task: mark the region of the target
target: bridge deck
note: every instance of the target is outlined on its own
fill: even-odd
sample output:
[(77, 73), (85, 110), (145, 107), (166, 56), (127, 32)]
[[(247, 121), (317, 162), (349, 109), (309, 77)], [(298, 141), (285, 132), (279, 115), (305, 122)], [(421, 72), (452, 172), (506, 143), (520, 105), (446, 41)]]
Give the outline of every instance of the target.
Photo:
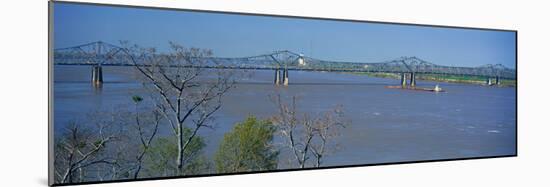
[[(425, 61), (416, 57), (403, 57), (389, 61), (379, 62), (347, 62), (320, 60), (289, 51), (276, 51), (272, 53), (246, 57), (236, 57), (232, 58), (224, 57), (190, 57), (188, 60), (200, 62), (201, 63), (187, 62), (183, 62), (177, 67), (195, 67), (215, 69), (235, 69), (268, 70), (285, 69), (293, 71), (315, 71), (338, 72), (364, 72), (387, 73), (407, 73), (430, 74), (455, 75), (464, 75), (488, 77), (498, 77), (504, 79), (516, 79), (516, 70), (505, 67), (499, 64), (495, 65), (487, 65), (476, 67), (458, 67), (439, 65)], [(132, 66), (137, 65), (127, 59), (130, 56), (138, 56), (126, 49), (110, 44), (103, 42), (95, 42), (72, 47), (58, 49), (54, 51), (54, 64), (59, 65), (95, 65), (100, 64), (106, 66)], [(154, 54), (155, 58), (171, 58), (168, 55)], [(138, 66), (146, 63), (137, 62)]]

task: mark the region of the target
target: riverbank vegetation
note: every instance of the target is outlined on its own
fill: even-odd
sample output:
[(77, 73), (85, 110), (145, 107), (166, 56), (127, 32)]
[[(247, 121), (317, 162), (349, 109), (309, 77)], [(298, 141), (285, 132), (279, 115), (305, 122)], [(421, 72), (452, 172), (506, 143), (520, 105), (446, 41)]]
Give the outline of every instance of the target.
[(258, 120), (253, 116), (249, 116), (243, 123), (239, 123), (234, 126), (232, 131), (225, 134), (223, 139), (215, 155), (214, 159), (216, 166), (216, 171), (219, 173), (242, 172), (272, 170), (277, 168), (277, 164), (279, 152), (275, 147), (273, 143), (274, 134), (276, 130), (270, 120)]
[[(272, 99), (275, 114), (262, 120), (252, 115), (235, 124), (223, 124), (233, 126), (232, 130), (224, 135), (214, 155), (206, 155), (204, 150), (208, 145), (208, 139), (200, 134), (205, 129), (216, 130), (215, 114), (222, 106), (222, 98), (234, 87), (235, 73), (230, 71), (208, 71), (193, 65), (206, 62), (198, 60), (211, 55), (211, 51), (184, 47), (171, 42), (171, 51), (160, 60), (147, 57), (155, 55), (155, 49), (147, 49), (134, 46), (125, 49), (139, 52), (137, 56), (129, 56), (128, 60), (135, 64), (142, 84), (147, 93), (129, 95), (126, 104), (107, 111), (95, 112), (86, 117), (75, 116), (76, 121), (71, 122), (60, 134), (56, 134), (54, 142), (54, 179), (56, 184), (134, 179), (259, 171), (294, 168), (321, 167), (326, 158), (340, 148), (335, 138), (340, 135), (340, 130), (350, 124), (344, 118), (342, 105), (317, 114), (305, 113), (298, 111), (299, 98), (293, 96), (283, 96), (278, 93), (274, 96), (266, 96), (266, 100)], [(207, 82), (200, 83), (199, 78), (208, 77)], [(281, 165), (282, 159), (291, 165)], [(136, 66), (140, 63), (146, 66)]]
[[(178, 166), (179, 151), (178, 138), (170, 135), (159, 135), (158, 131), (170, 128), (166, 119), (157, 118), (160, 114), (138, 107), (139, 112), (128, 110), (119, 109), (115, 112), (98, 113), (87, 117), (83, 122), (71, 122), (61, 135), (56, 136), (55, 145), (55, 180), (57, 184), (68, 183), (78, 183), (92, 181), (101, 181), (165, 177), (244, 172), (264, 171), (280, 169), (322, 167), (324, 160), (336, 151), (342, 148), (335, 139), (339, 135), (340, 129), (344, 128), (350, 124), (343, 117), (343, 110), (340, 105), (335, 108), (316, 115), (301, 113), (296, 110), (297, 101), (296, 97), (289, 98), (291, 103), (282, 102), (281, 96), (277, 96), (276, 107), (280, 112), (269, 118), (259, 119), (252, 115), (234, 125), (232, 130), (226, 133), (220, 143), (215, 154), (211, 156), (204, 154), (204, 149), (207, 145), (208, 140), (204, 137), (194, 133), (192, 128), (184, 128), (181, 138), (188, 139), (193, 136), (183, 153), (184, 161), (183, 167)], [(275, 142), (276, 137), (282, 141)], [(283, 156), (281, 152), (289, 154)]]

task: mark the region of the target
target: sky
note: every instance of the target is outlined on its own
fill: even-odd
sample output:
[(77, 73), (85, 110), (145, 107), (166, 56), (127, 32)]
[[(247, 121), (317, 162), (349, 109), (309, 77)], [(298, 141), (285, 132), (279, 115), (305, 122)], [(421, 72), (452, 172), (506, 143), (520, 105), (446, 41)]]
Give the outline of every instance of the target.
[(404, 56), (414, 56), (435, 64), (457, 66), (473, 67), (489, 64), (501, 64), (510, 68), (515, 68), (516, 50), (515, 32), (502, 31), (449, 28), (373, 23), (275, 17), (167, 10), (58, 3), (54, 4), (54, 48), (69, 47), (96, 41), (102, 41), (117, 45), (122, 40), (145, 47), (154, 47), (161, 51), (167, 51), (170, 41), (191, 47), (212, 49), (216, 57), (241, 57), (265, 54), (278, 50), (288, 50), (324, 60), (363, 62), (377, 62), (395, 59)]

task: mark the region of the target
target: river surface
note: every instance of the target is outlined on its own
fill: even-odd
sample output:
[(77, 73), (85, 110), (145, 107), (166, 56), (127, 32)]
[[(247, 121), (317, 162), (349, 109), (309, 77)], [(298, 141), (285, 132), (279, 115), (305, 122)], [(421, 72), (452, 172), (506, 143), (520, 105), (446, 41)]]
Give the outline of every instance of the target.
[[(215, 152), (224, 133), (229, 132), (235, 123), (242, 121), (250, 114), (263, 118), (271, 117), (275, 111), (274, 104), (270, 101), (269, 96), (279, 92), (285, 95), (295, 95), (299, 97), (298, 111), (313, 114), (328, 110), (339, 104), (343, 105), (346, 117), (351, 121), (351, 125), (340, 132), (341, 136), (335, 140), (340, 144), (340, 149), (325, 158), (324, 166), (365, 164), (426, 160), (511, 155), (516, 154), (516, 88), (503, 88), (474, 85), (417, 81), (417, 87), (434, 87), (436, 83), (446, 91), (442, 93), (427, 92), (384, 88), (388, 85), (398, 85), (398, 80), (338, 73), (289, 71), (290, 85), (287, 87), (277, 87), (272, 84), (274, 71), (254, 71), (252, 77), (240, 79), (238, 84), (223, 99), (223, 106), (215, 115), (215, 130), (205, 129), (200, 131), (207, 141), (206, 154), (211, 156)], [(133, 79), (131, 67), (103, 67), (104, 82), (101, 90), (94, 89), (90, 82), (90, 66), (56, 66), (54, 72), (54, 129), (57, 134), (69, 121), (83, 118), (92, 111), (131, 104), (131, 96), (143, 91), (142, 85)]]

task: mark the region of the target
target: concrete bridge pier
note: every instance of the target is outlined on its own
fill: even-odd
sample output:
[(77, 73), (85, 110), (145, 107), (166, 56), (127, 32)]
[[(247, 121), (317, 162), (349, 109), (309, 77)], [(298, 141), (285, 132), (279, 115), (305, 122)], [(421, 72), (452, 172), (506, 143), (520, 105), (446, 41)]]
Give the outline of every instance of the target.
[(410, 85), (411, 87), (415, 87), (416, 85), (416, 80), (415, 76), (416, 76), (414, 72), (412, 72), (410, 76)]
[(94, 85), (102, 84), (103, 80), (102, 71), (102, 67), (99, 65), (94, 65), (92, 68), (92, 76), (91, 80)]
[(276, 85), (280, 85), (280, 79), (281, 81), (280, 74), (280, 70), (278, 69), (276, 69), (275, 72), (274, 84)]
[(406, 74), (405, 73), (401, 73), (401, 83), (402, 87), (406, 87), (407, 85)]
[[(491, 78), (493, 77), (488, 77), (486, 81), (486, 85), (490, 85), (489, 86), (493, 85), (497, 85), (497, 86), (501, 84), (501, 78), (497, 76), (498, 77)], [(493, 81), (494, 78), (494, 83)]]
[(283, 81), (282, 81), (284, 86), (288, 86), (289, 82), (288, 73), (289, 75), (288, 69), (285, 68), (283, 71)]
[(488, 77), (486, 81), (486, 85), (490, 85), (489, 86), (493, 84), (492, 81), (491, 77)]

